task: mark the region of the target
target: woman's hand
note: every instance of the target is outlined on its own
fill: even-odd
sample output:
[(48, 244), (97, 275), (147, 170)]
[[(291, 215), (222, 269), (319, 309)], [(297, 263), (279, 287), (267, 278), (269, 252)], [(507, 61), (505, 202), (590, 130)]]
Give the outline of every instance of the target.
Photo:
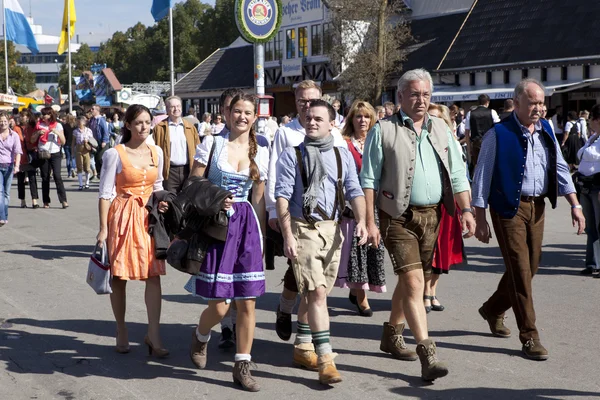
[(223, 205), (223, 210), (226, 211), (227, 211), (232, 208), (232, 206), (234, 203), (234, 201), (232, 197), (229, 197), (225, 199)]
[(101, 249), (103, 245), (107, 238), (107, 228), (101, 228), (97, 236), (97, 244)]
[(159, 201), (158, 209), (159, 213), (163, 213), (167, 212), (169, 208), (169, 204), (167, 202), (163, 201), (161, 201), (160, 203)]

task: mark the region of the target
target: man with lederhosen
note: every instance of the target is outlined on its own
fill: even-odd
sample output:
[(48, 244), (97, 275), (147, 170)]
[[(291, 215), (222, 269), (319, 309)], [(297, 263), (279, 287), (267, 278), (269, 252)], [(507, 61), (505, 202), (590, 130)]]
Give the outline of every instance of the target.
[[(454, 139), (451, 131), (442, 119), (427, 114), (433, 89), (431, 75), (422, 69), (408, 71), (399, 79), (398, 88), (401, 110), (387, 119), (380, 120), (368, 134), (363, 155), (363, 164), (360, 176), (367, 204), (367, 225), (370, 246), (378, 246), (380, 242), (380, 233), (374, 218), (375, 198), (379, 212), (381, 233), (398, 280), (392, 299), (392, 308), (389, 321), (384, 323), (380, 349), (401, 360), (415, 360), (418, 355), (422, 367), (421, 372), (423, 380), (430, 381), (448, 374), (447, 366), (438, 360), (435, 343), (428, 336), (426, 312), (423, 304), (424, 280), (431, 276), (433, 255), (439, 232), (440, 206), (442, 200), (449, 214), (454, 215), (455, 201), (462, 210), (462, 227), (466, 237), (471, 237), (475, 229), (475, 223), (470, 206), (469, 187), (461, 151), (449, 142)], [(417, 343), (417, 352), (408, 349), (402, 335), (406, 320)]]

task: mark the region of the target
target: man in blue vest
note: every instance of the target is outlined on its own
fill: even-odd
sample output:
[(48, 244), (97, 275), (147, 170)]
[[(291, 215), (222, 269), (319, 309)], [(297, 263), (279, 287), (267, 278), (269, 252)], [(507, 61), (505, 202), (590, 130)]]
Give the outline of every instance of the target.
[(545, 214), (545, 197), (555, 209), (558, 196), (564, 196), (570, 204), (573, 226), (577, 225), (579, 234), (584, 232), (585, 220), (575, 193), (574, 185), (554, 133), (547, 121), (540, 117), (545, 98), (543, 85), (535, 79), (524, 79), (516, 86), (514, 94), (515, 109), (512, 116), (503, 120), (485, 134), (474, 177), (472, 204), (476, 211), (476, 238), (485, 243), (489, 243), (490, 229), (486, 219), (485, 210), (489, 204), (491, 218), (507, 270), (501, 279), (496, 291), (479, 310), (480, 315), (487, 321), (493, 336), (508, 338), (511, 332), (503, 323), (504, 313), (512, 307), (519, 330), (519, 337), (523, 345), (522, 350), (526, 357), (535, 360), (544, 360), (548, 358), (548, 352), (541, 343), (537, 327), (532, 295), (532, 279), (538, 269), (541, 254)]

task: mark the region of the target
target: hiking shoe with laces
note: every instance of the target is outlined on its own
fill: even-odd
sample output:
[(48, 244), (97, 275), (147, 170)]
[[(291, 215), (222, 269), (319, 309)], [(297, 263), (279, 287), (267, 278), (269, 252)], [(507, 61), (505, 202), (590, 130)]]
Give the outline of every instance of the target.
[(391, 325), (387, 322), (384, 322), (382, 335), (380, 345), (380, 350), (384, 352), (389, 353), (396, 359), (408, 361), (413, 361), (418, 358), (417, 353), (407, 348), (402, 333), (405, 327), (404, 322), (395, 326)]
[(252, 392), (257, 392), (260, 390), (260, 386), (256, 380), (252, 376), (250, 372), (250, 367), (258, 368), (254, 362), (246, 360), (241, 361), (236, 361), (234, 365), (233, 374), (233, 382), (241, 386), (244, 390)]
[(549, 356), (548, 352), (545, 348), (541, 343), (539, 339), (528, 339), (523, 345), (522, 350), (526, 357), (533, 360), (547, 360)]
[(498, 316), (492, 316), (488, 314), (482, 305), (478, 311), (482, 318), (487, 321), (491, 332), (494, 336), (505, 338), (509, 338), (511, 335), (511, 330), (504, 325), (504, 315)]
[(436, 346), (433, 340), (429, 339), (425, 339), (418, 344), (416, 349), (422, 366), (422, 379), (426, 381), (432, 381), (438, 378), (445, 377), (448, 373), (448, 368), (446, 364), (438, 360), (436, 352)]

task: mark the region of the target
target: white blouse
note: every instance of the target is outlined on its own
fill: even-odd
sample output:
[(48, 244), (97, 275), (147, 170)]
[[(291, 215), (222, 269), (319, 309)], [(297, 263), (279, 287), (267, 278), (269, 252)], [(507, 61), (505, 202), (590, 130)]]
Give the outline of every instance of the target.
[(585, 176), (590, 176), (600, 172), (600, 143), (599, 136), (600, 135), (596, 134), (591, 137), (584, 146), (579, 150), (577, 155), (580, 160), (578, 171)]
[[(211, 135), (204, 137), (203, 142), (198, 145), (196, 149), (196, 153), (194, 159), (205, 166), (208, 165), (210, 152), (214, 142), (215, 137)], [(258, 166), (260, 175), (260, 180), (265, 181), (267, 177), (269, 164), (269, 151), (267, 147), (257, 146), (257, 154), (255, 158), (255, 161)], [(220, 169), (226, 172), (243, 175), (249, 175), (249, 168), (239, 171), (238, 171), (231, 166), (228, 161), (228, 147), (224, 145), (218, 160), (218, 165)], [(220, 135), (227, 141), (229, 137), (228, 133), (225, 135)]]
[[(116, 190), (115, 186), (116, 182), (116, 175), (122, 171), (122, 163), (118, 152), (115, 148), (111, 148), (104, 153), (102, 158), (103, 162), (99, 187), (99, 198), (101, 199), (112, 200), (116, 195)], [(157, 146), (154, 146), (157, 152), (158, 158), (158, 175), (156, 180), (153, 185), (153, 192), (163, 190), (163, 152), (161, 148)]]
[[(43, 145), (37, 145), (44, 149), (49, 151), (52, 154), (60, 153), (62, 144), (60, 142), (60, 138), (55, 134), (51, 132), (49, 126), (44, 123), (40, 123), (40, 127), (44, 130), (49, 130), (48, 138), (47, 142)], [(62, 124), (57, 122), (54, 130), (58, 132), (64, 132)]]

